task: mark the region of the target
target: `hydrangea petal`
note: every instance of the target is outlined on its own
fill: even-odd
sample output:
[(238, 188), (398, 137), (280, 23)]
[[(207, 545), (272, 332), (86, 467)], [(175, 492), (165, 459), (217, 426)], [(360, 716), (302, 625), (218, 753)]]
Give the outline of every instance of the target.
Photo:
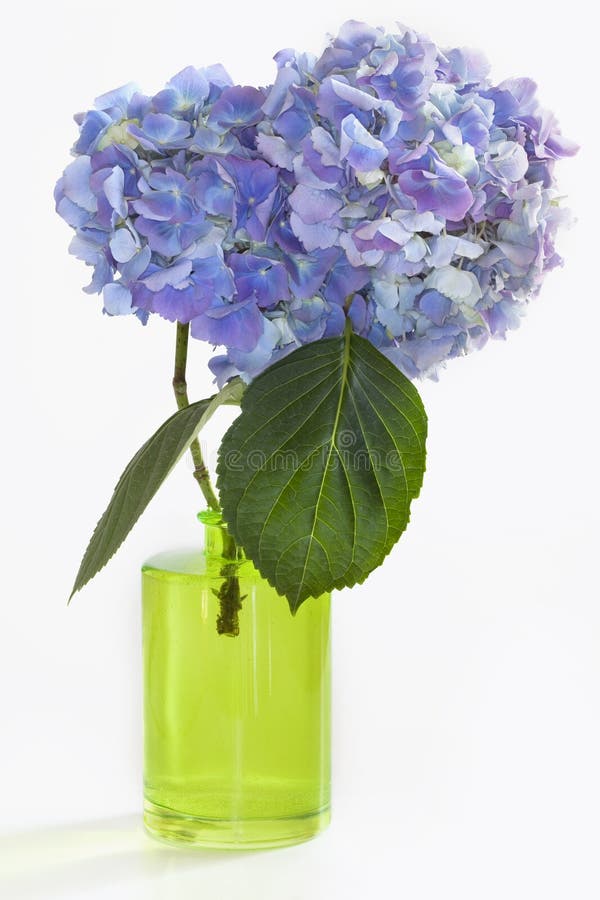
[(362, 172), (370, 172), (379, 168), (388, 155), (387, 146), (368, 132), (353, 113), (342, 120), (341, 127), (341, 135), (340, 152), (341, 158), (346, 160), (356, 170)]
[(110, 241), (110, 246), (111, 252), (115, 260), (122, 263), (129, 261), (137, 251), (137, 244), (135, 239), (131, 232), (126, 228), (118, 228), (114, 236)]
[(431, 288), (458, 303), (462, 303), (468, 306), (473, 306), (482, 296), (481, 288), (473, 272), (462, 270), (454, 266), (449, 265), (434, 270), (424, 279), (425, 288)]
[(116, 282), (105, 285), (103, 292), (104, 310), (110, 315), (115, 316), (128, 314), (132, 312), (132, 299), (131, 292), (124, 286)]

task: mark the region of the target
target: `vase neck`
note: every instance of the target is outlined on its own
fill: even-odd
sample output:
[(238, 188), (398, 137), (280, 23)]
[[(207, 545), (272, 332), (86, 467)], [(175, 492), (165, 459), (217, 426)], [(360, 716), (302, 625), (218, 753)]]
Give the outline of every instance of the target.
[(220, 513), (208, 510), (198, 514), (198, 519), (204, 524), (204, 543), (205, 553), (209, 556), (232, 560), (242, 561), (245, 557), (241, 548), (237, 547), (229, 533)]
[(224, 553), (227, 531), (223, 526), (217, 525), (211, 525), (204, 523), (204, 544), (206, 555), (213, 556), (222, 557)]

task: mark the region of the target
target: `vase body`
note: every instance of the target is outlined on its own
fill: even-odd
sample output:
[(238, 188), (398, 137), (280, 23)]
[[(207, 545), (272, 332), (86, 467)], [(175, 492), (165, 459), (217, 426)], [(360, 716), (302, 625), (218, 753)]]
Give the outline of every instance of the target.
[[(223, 555), (223, 529), (218, 526), (207, 526), (204, 552), (169, 553), (153, 557), (142, 568), (144, 688), (144, 820), (147, 828), (156, 838), (208, 847), (255, 848), (295, 843), (313, 837), (329, 823), (330, 795), (330, 597), (309, 598), (292, 617), (287, 602), (264, 581), (249, 561), (238, 558), (234, 571)], [(218, 634), (216, 625), (225, 570), (239, 580), (240, 605), (238, 635)]]

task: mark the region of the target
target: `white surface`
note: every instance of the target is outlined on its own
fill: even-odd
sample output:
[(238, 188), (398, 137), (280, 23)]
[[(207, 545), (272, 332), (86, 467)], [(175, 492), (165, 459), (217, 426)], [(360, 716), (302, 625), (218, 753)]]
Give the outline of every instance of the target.
[[(335, 599), (334, 820), (328, 834), (305, 846), (254, 855), (176, 852), (153, 843), (140, 831), (141, 702), (138, 565), (152, 551), (194, 539), (199, 498), (186, 465), (182, 463), (115, 560), (67, 610), (65, 601), (84, 546), (126, 460), (171, 409), (172, 328), (156, 318), (144, 331), (135, 321), (101, 317), (98, 300), (80, 293), (88, 272), (66, 252), (70, 231), (53, 213), (51, 191), (75, 135), (71, 113), (88, 107), (97, 94), (134, 78), (152, 92), (184, 65), (223, 61), (239, 81), (268, 82), (274, 70), (269, 57), (282, 46), (319, 49), (322, 35), (351, 16), (391, 25), (394, 11), (380, 0), (297, 4), (83, 3), (56, 0), (48, 5), (13, 4), (5, 24), (2, 249), (3, 516), (0, 640), (1, 718), (0, 893), (8, 898), (247, 898), (298, 900), (400, 895), (408, 900), (597, 899), (600, 783), (597, 439), (598, 274), (597, 114), (595, 110), (595, 32), (581, 2), (571, 2), (564, 20), (523, 0), (507, 0), (500, 6), (404, 1), (397, 15), (442, 43), (485, 47), (498, 77), (530, 73), (542, 86), (542, 97), (557, 111), (566, 133), (585, 145), (579, 157), (561, 165), (561, 183), (580, 222), (560, 243), (568, 265), (552, 274), (519, 333), (451, 366), (439, 382), (421, 387), (431, 421), (427, 480), (407, 535), (369, 583)], [(210, 391), (206, 346), (193, 342), (189, 382), (195, 398)], [(207, 433), (213, 450), (226, 415)]]

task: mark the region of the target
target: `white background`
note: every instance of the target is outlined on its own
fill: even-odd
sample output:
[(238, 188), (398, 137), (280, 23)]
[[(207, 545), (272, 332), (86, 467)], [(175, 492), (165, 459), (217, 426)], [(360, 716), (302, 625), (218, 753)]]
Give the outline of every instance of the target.
[[(598, 146), (594, 30), (581, 2), (565, 4), (562, 19), (524, 0), (472, 4), (404, 0), (397, 17), (444, 45), (482, 46), (492, 59), (494, 77), (531, 74), (568, 134), (584, 146), (579, 156), (560, 165), (560, 182), (579, 221), (560, 244), (568, 264), (552, 274), (519, 332), (449, 366), (439, 382), (421, 385), (430, 420), (428, 472), (408, 533), (369, 583), (334, 598), (334, 818), (330, 830), (316, 841), (296, 848), (244, 855), (170, 850), (152, 842), (141, 830), (141, 699), (138, 570), (143, 558), (160, 548), (194, 541), (199, 500), (187, 464), (181, 464), (114, 561), (67, 609), (66, 598), (86, 542), (126, 460), (174, 407), (170, 391), (173, 327), (157, 318), (144, 329), (135, 320), (101, 317), (99, 299), (80, 293), (89, 272), (68, 254), (69, 229), (53, 212), (51, 192), (76, 134), (71, 113), (89, 107), (96, 95), (132, 79), (152, 93), (184, 65), (223, 62), (238, 82), (268, 83), (274, 71), (271, 55), (283, 46), (320, 51), (324, 34), (352, 16), (391, 27), (395, 10), (378, 0), (233, 3), (56, 1), (46, 4), (16, 3), (3, 23), (2, 202), (2, 544), (0, 627), (0, 893), (7, 897), (302, 899), (402, 896), (408, 900), (597, 898), (600, 891), (597, 857), (600, 838), (600, 703), (597, 474), (598, 230)], [(209, 394), (208, 346), (193, 342), (189, 381), (193, 398)], [(225, 413), (206, 433), (213, 452), (226, 421)]]

